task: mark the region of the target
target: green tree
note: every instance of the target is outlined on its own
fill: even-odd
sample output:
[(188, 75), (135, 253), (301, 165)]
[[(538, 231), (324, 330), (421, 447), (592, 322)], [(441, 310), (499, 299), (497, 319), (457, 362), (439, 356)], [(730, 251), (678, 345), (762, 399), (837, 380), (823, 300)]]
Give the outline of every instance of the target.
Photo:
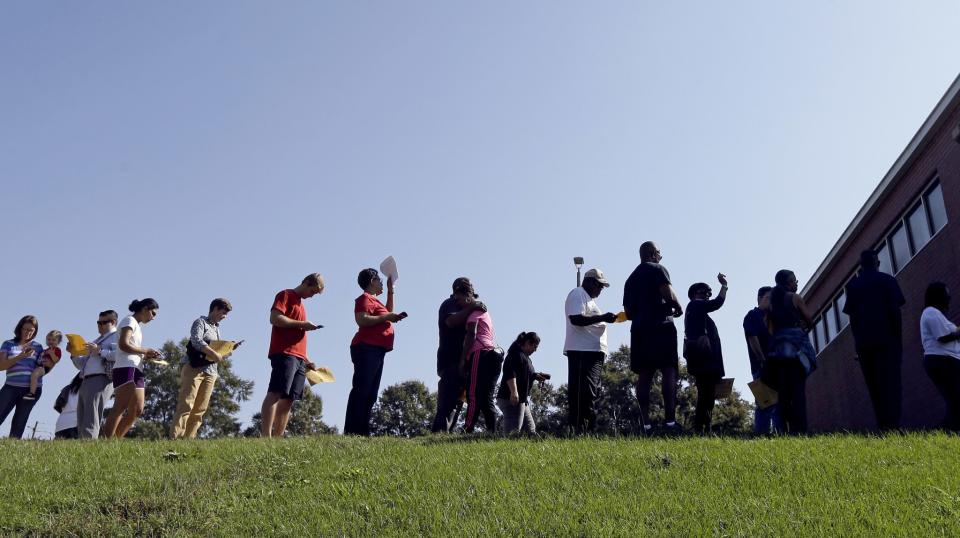
[(415, 437), (429, 434), (432, 423), (437, 401), (436, 394), (431, 392), (421, 380), (411, 380), (389, 386), (382, 392), (378, 401), (374, 406), (371, 418), (371, 432), (375, 435), (388, 435), (404, 437)]
[[(162, 347), (165, 360), (169, 362), (169, 366), (163, 367), (148, 363), (145, 368), (146, 380), (146, 396), (143, 414), (131, 430), (128, 436), (137, 438), (158, 439), (167, 436), (175, 413), (180, 386), (180, 360), (185, 356), (188, 339), (184, 339), (178, 344), (168, 340)], [(219, 375), (202, 425), (198, 433), (200, 437), (213, 437), (236, 436), (240, 433), (241, 424), (236, 415), (239, 411), (241, 402), (247, 401), (252, 394), (254, 383), (239, 377), (232, 370), (229, 358), (218, 365)]]
[[(323, 406), (321, 397), (313, 393), (309, 388), (305, 388), (302, 400), (295, 403), (291, 412), (291, 416), (287, 426), (286, 437), (302, 437), (338, 433), (337, 428), (326, 424), (322, 419), (322, 412)], [(243, 431), (243, 435), (249, 437), (256, 437), (260, 435), (261, 421), (261, 413), (257, 412), (252, 418), (252, 424)]]

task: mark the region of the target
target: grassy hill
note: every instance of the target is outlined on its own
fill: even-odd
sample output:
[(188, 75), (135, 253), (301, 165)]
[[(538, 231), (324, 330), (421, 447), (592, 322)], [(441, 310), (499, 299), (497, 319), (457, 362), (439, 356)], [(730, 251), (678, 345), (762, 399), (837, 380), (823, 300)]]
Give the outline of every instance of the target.
[(960, 535), (960, 438), (939, 434), (913, 434), (883, 438), (838, 435), (800, 439), (688, 439), (468, 440), (444, 437), (414, 440), (325, 437), (273, 441), (260, 439), (187, 442), (1, 442), (0, 477), (0, 535), (136, 535), (479, 536), (671, 536), (866, 535), (935, 536)]

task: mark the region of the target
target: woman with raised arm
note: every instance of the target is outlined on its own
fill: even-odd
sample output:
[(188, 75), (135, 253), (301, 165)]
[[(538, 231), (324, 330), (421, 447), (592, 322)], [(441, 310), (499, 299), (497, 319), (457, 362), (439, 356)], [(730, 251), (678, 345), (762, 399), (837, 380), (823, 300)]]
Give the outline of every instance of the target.
[(145, 395), (145, 375), (143, 371), (145, 360), (154, 360), (160, 358), (160, 353), (154, 349), (142, 347), (142, 325), (149, 323), (157, 316), (159, 305), (153, 298), (132, 301), (128, 308), (131, 314), (121, 320), (118, 327), (119, 333), (118, 346), (112, 371), (114, 394), (114, 404), (104, 426), (104, 436), (108, 438), (115, 437), (123, 438), (143, 411)]
[(726, 276), (719, 273), (718, 278), (721, 288), (716, 298), (712, 299), (713, 291), (707, 283), (694, 283), (687, 292), (690, 302), (687, 306), (685, 320), (684, 356), (687, 362), (688, 372), (696, 379), (697, 397), (694, 419), (694, 429), (696, 433), (705, 434), (709, 433), (711, 428), (711, 417), (716, 397), (716, 386), (725, 374), (720, 339), (717, 327), (709, 314), (720, 309), (724, 304), (728, 288)]

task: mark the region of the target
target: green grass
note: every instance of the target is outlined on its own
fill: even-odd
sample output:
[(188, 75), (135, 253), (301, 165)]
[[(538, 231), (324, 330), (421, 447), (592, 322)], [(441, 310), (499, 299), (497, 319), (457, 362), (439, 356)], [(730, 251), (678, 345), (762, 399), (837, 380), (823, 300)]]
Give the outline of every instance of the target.
[(762, 536), (779, 535), (954, 536), (960, 534), (960, 438), (941, 434), (914, 434), (881, 438), (836, 435), (803, 439), (692, 439), (464, 440), (445, 438), (413, 440), (329, 437), (281, 440), (227, 440), (188, 442), (1, 442), (0, 535), (40, 535), (393, 536), (427, 535), (434, 536)]

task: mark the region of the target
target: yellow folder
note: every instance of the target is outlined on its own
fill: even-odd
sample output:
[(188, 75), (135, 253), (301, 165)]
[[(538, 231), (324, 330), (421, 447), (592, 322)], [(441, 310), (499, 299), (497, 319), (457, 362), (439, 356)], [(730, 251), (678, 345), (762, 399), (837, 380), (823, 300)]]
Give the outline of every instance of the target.
[(68, 342), (66, 347), (69, 354), (76, 356), (81, 356), (86, 354), (86, 342), (82, 336), (75, 334), (67, 334), (66, 337)]
[(209, 347), (215, 351), (222, 356), (226, 355), (233, 352), (237, 346), (236, 343), (237, 342), (229, 341), (216, 340), (209, 343)]
[(306, 371), (306, 377), (311, 386), (319, 383), (330, 382), (334, 382), (335, 378), (330, 369), (326, 367), (316, 367), (318, 368)]
[(747, 384), (753, 394), (760, 409), (765, 409), (778, 403), (778, 393), (760, 380), (755, 380)]

